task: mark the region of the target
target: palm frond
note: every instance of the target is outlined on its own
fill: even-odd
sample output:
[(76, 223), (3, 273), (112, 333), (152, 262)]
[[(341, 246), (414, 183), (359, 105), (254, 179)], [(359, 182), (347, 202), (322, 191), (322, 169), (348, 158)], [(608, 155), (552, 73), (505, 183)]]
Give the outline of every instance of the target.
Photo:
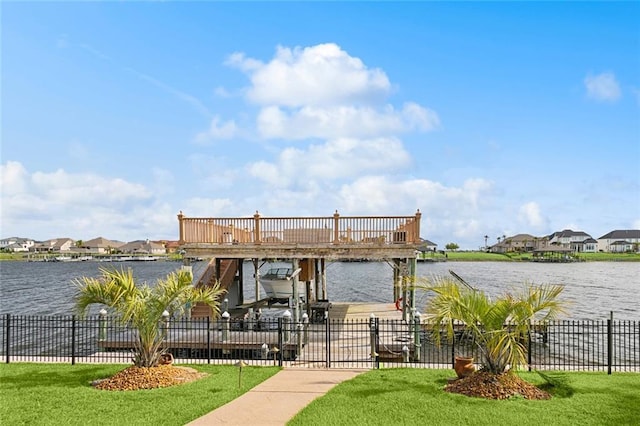
[(441, 334), (445, 333), (449, 340), (453, 339), (455, 330), (453, 325), (456, 321), (465, 325), (464, 332), (471, 336), (474, 343), (482, 355), (485, 367), (493, 372), (503, 372), (507, 367), (516, 368), (526, 362), (526, 349), (525, 344), (529, 334), (529, 329), (533, 320), (554, 318), (563, 311), (564, 303), (559, 298), (563, 286), (551, 285), (537, 286), (527, 285), (524, 291), (505, 294), (494, 301), (483, 292), (464, 287), (446, 276), (423, 281), (418, 288), (434, 293), (425, 307), (425, 317), (431, 326), (431, 330), (436, 342), (440, 342)]

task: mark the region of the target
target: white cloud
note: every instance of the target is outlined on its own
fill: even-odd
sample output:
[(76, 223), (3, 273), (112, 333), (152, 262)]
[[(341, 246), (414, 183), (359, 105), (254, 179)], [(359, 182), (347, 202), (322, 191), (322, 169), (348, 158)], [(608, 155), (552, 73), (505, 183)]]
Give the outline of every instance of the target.
[(538, 229), (545, 227), (547, 224), (547, 220), (543, 216), (540, 209), (539, 205), (535, 202), (528, 202), (520, 207), (518, 216), (520, 221), (526, 226), (531, 227)]
[(399, 140), (392, 138), (359, 139), (347, 138), (331, 139), (324, 144), (312, 145), (305, 150), (296, 148), (287, 148), (282, 151), (275, 164), (262, 161), (248, 165), (249, 175), (280, 188), (316, 180), (332, 181), (359, 176), (364, 173), (391, 171), (405, 168), (411, 163), (411, 159)]
[(99, 205), (123, 204), (132, 200), (141, 200), (148, 199), (151, 194), (143, 185), (128, 182), (119, 178), (109, 179), (91, 174), (70, 174), (60, 169), (52, 173), (36, 172), (31, 175), (30, 185), (33, 192), (47, 201), (56, 204), (67, 204), (71, 206), (88, 205), (92, 206)]
[[(81, 235), (69, 236), (77, 238), (91, 238), (100, 233), (114, 239), (126, 239), (134, 228), (136, 234), (143, 232), (152, 237), (171, 225), (174, 216), (167, 204), (158, 202), (150, 189), (143, 185), (116, 178), (108, 178), (93, 174), (82, 174), (70, 173), (62, 169), (52, 172), (39, 172), (29, 173), (20, 162), (8, 162), (1, 166), (2, 176), (2, 218), (3, 228), (13, 230), (13, 233), (33, 238), (45, 239), (68, 235), (69, 230)], [(165, 172), (157, 170), (154, 174), (158, 182), (165, 184), (171, 179)]]
[(154, 193), (159, 196), (165, 196), (173, 193), (175, 189), (175, 178), (172, 172), (168, 170), (159, 168), (152, 168), (153, 183), (154, 181), (153, 189)]
[(424, 179), (417, 179), (395, 182), (384, 176), (367, 176), (355, 180), (352, 184), (344, 184), (340, 191), (346, 209), (350, 212), (362, 214), (376, 212), (387, 214), (399, 211), (413, 210), (418, 207), (429, 213), (432, 218), (436, 215), (444, 219), (456, 216), (463, 220), (478, 212), (481, 202), (492, 189), (492, 184), (484, 179), (470, 179), (464, 182), (461, 187), (448, 187), (440, 183)]
[(26, 170), (21, 163), (13, 161), (8, 161), (6, 165), (0, 165), (0, 180), (3, 197), (7, 195), (20, 194), (25, 190), (28, 175)]
[(257, 118), (257, 124), (260, 135), (265, 138), (294, 139), (321, 138), (326, 139), (342, 137), (359, 137), (363, 138), (398, 134), (415, 130), (428, 131), (438, 126), (439, 118), (435, 112), (414, 103), (406, 103), (399, 112), (390, 105), (380, 111), (367, 107), (360, 107), (352, 105), (325, 107), (306, 106), (289, 113), (277, 106), (271, 106), (262, 109)]
[[(273, 58), (267, 62), (249, 58), (243, 53), (234, 53), (227, 59), (226, 64), (238, 68), (249, 76), (251, 84), (242, 90), (247, 100), (260, 106), (255, 119), (257, 136), (266, 139), (289, 140), (354, 138), (369, 139), (385, 137), (396, 137), (404, 132), (430, 131), (438, 127), (440, 123), (437, 113), (415, 102), (405, 102), (400, 108), (384, 101), (391, 93), (391, 85), (383, 70), (368, 67), (358, 58), (352, 56), (335, 44), (328, 43), (307, 47), (278, 47)], [(239, 131), (234, 121), (221, 123), (219, 117), (214, 117), (210, 130), (199, 134), (195, 140), (204, 141), (216, 138), (227, 138)], [(221, 94), (228, 94), (225, 89)]]
[(285, 47), (278, 47), (274, 58), (266, 64), (254, 59), (248, 58), (242, 53), (235, 53), (228, 58), (227, 64), (235, 66), (249, 75), (252, 85), (247, 92), (247, 97), (251, 102), (261, 105), (276, 105), (292, 107), (311, 106), (325, 106), (358, 103), (367, 103), (386, 95), (390, 90), (390, 83), (385, 73), (378, 68), (368, 69), (359, 58), (353, 57), (332, 42), (303, 48), (297, 47), (292, 49)]
[(186, 200), (184, 211), (185, 215), (189, 217), (208, 217), (225, 216), (228, 211), (235, 203), (230, 199), (226, 198), (215, 199), (211, 198), (194, 197)]
[(585, 77), (584, 82), (587, 92), (587, 96), (598, 101), (605, 101), (612, 102), (617, 100), (621, 97), (621, 93), (619, 85), (614, 74), (609, 72), (605, 72), (597, 75), (589, 75)]
[(211, 121), (210, 128), (206, 131), (196, 134), (195, 141), (203, 144), (213, 140), (228, 139), (234, 138), (238, 133), (238, 128), (234, 120), (230, 120), (223, 123), (218, 115), (215, 115)]

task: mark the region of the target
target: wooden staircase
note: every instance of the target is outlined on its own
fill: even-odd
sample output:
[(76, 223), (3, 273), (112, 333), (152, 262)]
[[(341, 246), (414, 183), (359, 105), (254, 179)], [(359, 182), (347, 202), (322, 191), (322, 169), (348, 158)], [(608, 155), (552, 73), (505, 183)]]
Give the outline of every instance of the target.
[[(236, 275), (238, 264), (238, 259), (224, 259), (220, 261), (220, 284), (222, 289), (226, 291), (232, 284)], [(200, 287), (213, 286), (216, 282), (216, 260), (215, 258), (210, 261), (205, 270), (195, 286)], [(191, 309), (191, 318), (196, 319), (200, 318), (213, 317), (213, 313), (211, 307), (198, 301)]]

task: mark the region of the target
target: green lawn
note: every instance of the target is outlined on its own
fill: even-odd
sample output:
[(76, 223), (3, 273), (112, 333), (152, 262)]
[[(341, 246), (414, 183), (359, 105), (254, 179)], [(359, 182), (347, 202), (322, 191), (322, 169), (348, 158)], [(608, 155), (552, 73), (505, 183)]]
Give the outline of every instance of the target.
[[(640, 418), (640, 375), (633, 373), (616, 373), (610, 376), (602, 373), (551, 373), (564, 379), (558, 387), (549, 389), (554, 397), (547, 401), (528, 401), (520, 398), (503, 401), (493, 401), (446, 393), (442, 389), (453, 370), (409, 369), (383, 369), (370, 371), (339, 385), (323, 397), (315, 401), (290, 421), (289, 425), (408, 425), (419, 424), (442, 425), (637, 425)], [(207, 378), (189, 384), (163, 389), (120, 392), (95, 390), (89, 385), (92, 380), (109, 376), (125, 367), (121, 365), (103, 365), (33, 364), (14, 363), (0, 365), (0, 425), (34, 424), (39, 425), (123, 425), (182, 425), (228, 402), (277, 372), (278, 367), (244, 367), (242, 375), (242, 388), (238, 389), (238, 368), (231, 366), (198, 365), (192, 367), (210, 374)], [(526, 380), (542, 386), (545, 381), (535, 373), (521, 373)]]
[[(451, 370), (409, 369), (388, 369), (384, 370), (373, 370), (339, 385), (322, 398), (316, 400), (289, 422), (288, 425), (419, 425), (534, 425), (539, 426), (554, 425), (640, 425), (640, 374), (618, 373), (610, 376), (602, 373), (552, 373), (565, 378), (567, 383), (549, 391), (555, 395), (550, 401), (528, 401), (521, 398), (501, 401), (480, 399), (447, 393), (442, 390), (448, 378), (453, 375)], [(544, 382), (536, 373), (522, 373), (523, 378), (541, 386)]]
[[(444, 261), (512, 261), (531, 261), (532, 257), (532, 253), (519, 253), (515, 252), (503, 253), (490, 253), (478, 251), (447, 251), (446, 256), (437, 252), (435, 253), (430, 252), (422, 255), (426, 260)], [(578, 253), (578, 259), (585, 261), (640, 261), (640, 253)]]
[(109, 377), (126, 366), (98, 364), (86, 365), (13, 363), (0, 365), (0, 424), (9, 425), (182, 425), (232, 400), (279, 371), (279, 367), (245, 367), (242, 371), (242, 388), (239, 388), (239, 369), (233, 366), (190, 365), (190, 367), (209, 373), (208, 377), (188, 384), (162, 389), (119, 392), (96, 390), (89, 385), (92, 380)]

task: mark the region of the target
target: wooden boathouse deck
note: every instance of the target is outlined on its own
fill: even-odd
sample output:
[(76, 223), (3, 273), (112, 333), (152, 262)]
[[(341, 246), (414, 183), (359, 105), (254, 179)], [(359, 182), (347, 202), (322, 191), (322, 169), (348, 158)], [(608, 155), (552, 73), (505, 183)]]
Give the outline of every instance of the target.
[(185, 217), (182, 212), (178, 215), (180, 247), (189, 255), (230, 259), (262, 259), (269, 258), (290, 259), (321, 258), (330, 260), (347, 259), (372, 259), (415, 258), (415, 251), (420, 245), (420, 226), (421, 212), (411, 216), (342, 216), (336, 211), (332, 216), (320, 217), (262, 217), (257, 211), (252, 217), (232, 218), (205, 218)]
[[(355, 351), (364, 351), (359, 358), (370, 357), (368, 331), (349, 332), (349, 319), (368, 318), (372, 313), (379, 318), (410, 319), (414, 306), (409, 306), (406, 301), (416, 301), (407, 284), (415, 277), (416, 251), (422, 243), (420, 236), (421, 211), (409, 216), (342, 216), (336, 211), (333, 215), (321, 217), (263, 217), (258, 212), (248, 217), (187, 217), (182, 212), (178, 215), (180, 248), (186, 255), (211, 259), (206, 271), (198, 281), (199, 286), (218, 281), (227, 291), (225, 298), (225, 309), (234, 320), (241, 320), (250, 312), (256, 311), (264, 300), (260, 300), (259, 264), (274, 259), (290, 261), (294, 270), (302, 271), (292, 277), (293, 296), (290, 300), (292, 313), (293, 335), (302, 323), (302, 312), (306, 312), (313, 321), (307, 330), (312, 331), (322, 325), (314, 321), (331, 306), (328, 317), (333, 321), (340, 319), (344, 325), (336, 339), (348, 341)], [(364, 304), (345, 304), (331, 299), (326, 290), (326, 262), (337, 260), (363, 260), (386, 260), (394, 269), (393, 280), (389, 284), (389, 303), (384, 305)], [(218, 335), (209, 343), (215, 350), (259, 350), (265, 342), (271, 348), (275, 336), (263, 335), (263, 341), (250, 343), (247, 347), (243, 341), (247, 336), (233, 332), (223, 341)], [(246, 304), (244, 300), (243, 260), (252, 260), (254, 269), (255, 299)], [(300, 360), (302, 347), (298, 341), (294, 348), (281, 341), (281, 350)], [(304, 302), (300, 304), (297, 290), (298, 280), (306, 283)], [(324, 343), (320, 342), (306, 347), (305, 352), (326, 351)], [(205, 318), (211, 315), (197, 305), (191, 315)], [(380, 346), (396, 349), (395, 336)], [(166, 343), (191, 347), (186, 336), (182, 341)], [(395, 300), (403, 300), (402, 313), (396, 309)], [(410, 341), (404, 335), (401, 347)], [(346, 282), (339, 284), (347, 286), (355, 284)], [(341, 347), (347, 344), (331, 342)]]
[[(385, 260), (394, 266), (394, 275), (390, 287), (390, 302), (400, 299), (407, 300), (406, 289), (401, 288), (406, 279), (415, 277), (416, 251), (422, 243), (420, 236), (420, 221), (422, 215), (419, 210), (412, 216), (342, 216), (336, 211), (332, 216), (316, 217), (263, 217), (257, 212), (251, 217), (187, 217), (182, 212), (178, 215), (180, 248), (187, 257), (202, 257), (211, 259), (206, 272), (198, 280), (198, 285), (208, 285), (217, 281), (226, 289), (231, 308), (245, 305), (242, 277), (243, 260), (252, 260), (254, 266), (255, 304), (259, 303), (259, 264), (272, 259), (287, 260), (302, 271), (299, 277), (292, 277), (295, 283), (299, 280), (307, 283), (307, 303), (331, 300), (326, 291), (326, 262), (336, 260)], [(207, 311), (199, 309), (195, 314), (207, 317)], [(296, 319), (300, 321), (299, 310), (294, 307)], [(315, 286), (315, 291), (310, 290), (312, 281)], [(293, 300), (298, 300), (298, 295), (294, 294)]]

